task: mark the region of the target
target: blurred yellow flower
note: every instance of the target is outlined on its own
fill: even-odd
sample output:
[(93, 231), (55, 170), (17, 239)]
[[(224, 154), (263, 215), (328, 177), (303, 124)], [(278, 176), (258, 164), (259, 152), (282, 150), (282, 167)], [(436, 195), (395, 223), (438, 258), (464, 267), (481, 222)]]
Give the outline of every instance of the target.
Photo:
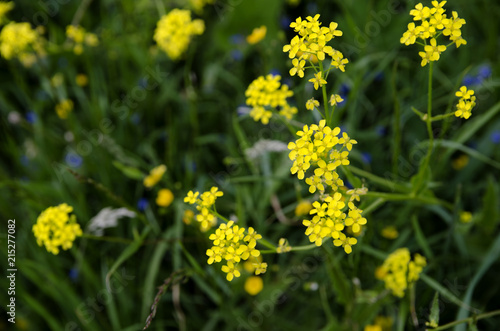
[(160, 181), (167, 169), (166, 165), (161, 165), (156, 167), (151, 170), (149, 175), (145, 178), (143, 183), (147, 188), (151, 188), (152, 187)]
[(296, 206), (295, 211), (295, 215), (297, 216), (301, 216), (308, 215), (310, 210), (313, 208), (312, 204), (311, 202), (307, 200), (303, 200)]
[(253, 296), (254, 296), (261, 292), (263, 288), (263, 281), (261, 277), (255, 276), (251, 276), (246, 279), (244, 286), (245, 291), (249, 294)]
[(0, 52), (3, 57), (8, 60), (16, 57), (21, 58), (27, 55), (37, 48), (37, 44), (39, 40), (39, 36), (36, 31), (37, 30), (32, 29), (30, 23), (21, 23), (11, 22), (4, 26), (0, 33)]
[(75, 79), (76, 83), (78, 86), (83, 87), (87, 85), (88, 83), (88, 76), (84, 74), (78, 74)]
[(460, 213), (460, 222), (463, 223), (467, 223), (471, 222), (472, 218), (472, 214), (471, 213), (467, 211), (464, 211)]
[(14, 8), (14, 4), (11, 0), (11, 2), (0, 2), (0, 25), (2, 25), (7, 21), (6, 16), (7, 13)]
[(452, 160), (452, 167), (456, 170), (460, 170), (464, 168), (468, 164), (469, 160), (469, 156), (465, 154), (463, 154)]
[(184, 211), (183, 220), (183, 222), (187, 225), (191, 224), (194, 219), (195, 214), (194, 213), (193, 211), (189, 209)]
[(191, 40), (194, 35), (201, 35), (205, 29), (204, 21), (199, 19), (191, 20), (191, 12), (188, 10), (174, 9), (167, 14), (161, 17), (160, 21), (158, 21), (154, 35), (154, 39), (160, 48), (173, 60), (179, 59), (186, 51)]
[(66, 119), (71, 111), (73, 110), (74, 105), (72, 100), (66, 99), (56, 105), (55, 110), (57, 114), (60, 119)]
[(394, 226), (387, 226), (382, 229), (381, 234), (384, 238), (391, 239), (395, 239), (399, 236), (399, 232), (397, 230)]
[(267, 31), (267, 27), (263, 25), (262, 26), (257, 28), (253, 29), (252, 33), (248, 36), (247, 37), (246, 39), (249, 44), (256, 44), (265, 38)]
[(167, 207), (173, 202), (174, 198), (174, 196), (171, 190), (167, 189), (160, 189), (157, 196), (156, 201), (157, 205), (163, 207)]

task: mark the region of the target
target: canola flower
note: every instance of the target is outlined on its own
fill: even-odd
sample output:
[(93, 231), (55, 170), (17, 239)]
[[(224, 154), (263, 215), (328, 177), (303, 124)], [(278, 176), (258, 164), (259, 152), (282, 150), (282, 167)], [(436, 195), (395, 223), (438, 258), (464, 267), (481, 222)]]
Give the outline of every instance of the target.
[[(462, 37), (461, 28), (467, 22), (463, 19), (458, 17), (458, 13), (454, 10), (451, 16), (447, 16), (444, 6), (447, 1), (432, 1), (432, 7), (423, 6), (420, 2), (409, 12), (415, 22), (408, 23), (408, 29), (400, 39), (400, 42), (408, 46), (416, 43), (424, 46), (424, 51), (418, 52), (422, 59), (421, 64), (422, 67), (432, 61), (438, 61), (441, 55), (450, 45), (454, 44), (457, 48), (467, 43), (465, 39)], [(447, 45), (437, 43), (440, 36), (444, 36), (448, 37), (449, 41)], [(416, 22), (420, 22), (420, 25), (416, 25)]]
[[(313, 216), (311, 220), (303, 220), (303, 225), (307, 227), (305, 233), (309, 238), (310, 242), (313, 242), (320, 247), (325, 239), (332, 238), (334, 246), (342, 246), (347, 254), (352, 253), (352, 246), (357, 243), (357, 239), (346, 235), (343, 231), (349, 228), (354, 233), (360, 233), (362, 225), (367, 223), (366, 218), (362, 217), (362, 210), (355, 205), (353, 201), (359, 201), (359, 196), (367, 193), (367, 188), (352, 189), (346, 192), (348, 199), (338, 190), (345, 185), (336, 170), (340, 165), (349, 165), (348, 155), (357, 140), (351, 139), (345, 131), (340, 136), (341, 130), (337, 127), (333, 129), (326, 125), (326, 120), (321, 120), (319, 125), (314, 124), (309, 127), (305, 125), (302, 131), (297, 132), (298, 139), (294, 142), (290, 142), (288, 146), (290, 151), (289, 157), (293, 162), (291, 169), (291, 174), (296, 174), (300, 181), (304, 179), (309, 186), (309, 193), (319, 192), (320, 200), (312, 203), (312, 208), (309, 213)], [(304, 178), (309, 169), (313, 170), (311, 176)]]
[(42, 51), (40, 42), (41, 38), (36, 30), (31, 28), (30, 23), (21, 23), (11, 22), (4, 26), (0, 33), (0, 53), (5, 59), (9, 60), (14, 58), (18, 58), (22, 61), (30, 56), (35, 51), (39, 53)]
[(82, 231), (79, 224), (76, 221), (76, 215), (70, 214), (74, 208), (64, 203), (57, 206), (48, 208), (41, 213), (32, 229), (37, 240), (37, 244), (40, 246), (44, 245), (47, 251), (55, 255), (59, 253), (59, 248), (66, 250), (72, 247), (73, 242), (77, 237), (82, 235)]
[(208, 237), (213, 243), (212, 247), (205, 252), (208, 257), (207, 263), (211, 266), (214, 262), (218, 263), (224, 261), (227, 263), (220, 268), (226, 275), (226, 279), (229, 281), (241, 276), (239, 265), (240, 261), (245, 261), (251, 259), (255, 268), (254, 273), (258, 275), (266, 272), (267, 268), (267, 263), (260, 262), (257, 258), (261, 255), (260, 251), (255, 248), (258, 240), (262, 238), (251, 226), (247, 229), (234, 224), (234, 220), (227, 223), (222, 223), (215, 232)]
[(76, 78), (75, 79), (76, 84), (81, 87), (86, 87), (84, 86), (88, 85), (88, 76), (84, 74), (77, 74)]
[(72, 100), (66, 99), (64, 100), (63, 100), (58, 104), (56, 105), (55, 110), (57, 114), (60, 119), (66, 119), (73, 109), (74, 108), (74, 104)]
[(184, 202), (190, 204), (195, 204), (198, 211), (198, 213), (195, 218), (200, 224), (201, 231), (205, 232), (217, 224), (217, 218), (213, 208), (217, 199), (223, 195), (223, 191), (219, 191), (217, 187), (213, 187), (208, 191), (204, 192), (200, 195), (198, 191), (194, 192), (190, 190), (187, 195), (184, 199)]
[(167, 169), (167, 167), (166, 166), (162, 164), (162, 165), (156, 167), (151, 170), (148, 176), (146, 176), (143, 182), (145, 187), (149, 188), (153, 187), (155, 185), (160, 181)]
[(472, 108), (476, 105), (476, 98), (474, 95), (474, 90), (468, 90), (466, 86), (462, 86), (455, 94), (456, 96), (460, 98), (456, 106), (457, 108), (454, 114), (456, 117), (461, 118), (467, 119), (471, 116), (471, 112)]
[(0, 25), (2, 25), (9, 20), (6, 18), (6, 14), (14, 8), (14, 4), (11, 0), (11, 2), (0, 2)]
[(83, 27), (79, 26), (70, 25), (66, 27), (66, 35), (73, 43), (73, 52), (78, 55), (83, 54), (84, 45), (91, 47), (95, 47), (99, 44), (99, 40), (95, 34), (87, 32)]
[(204, 21), (200, 19), (191, 20), (191, 12), (188, 10), (174, 9), (165, 15), (158, 21), (156, 29), (154, 33), (154, 39), (160, 48), (173, 60), (179, 59), (186, 51), (194, 35), (201, 35), (205, 29)]
[(252, 33), (246, 37), (246, 39), (248, 43), (253, 45), (258, 43), (265, 38), (267, 31), (267, 27), (263, 25), (263, 26), (253, 29)]
[(245, 92), (246, 100), (246, 104), (252, 107), (250, 115), (255, 121), (260, 121), (264, 124), (268, 124), (270, 119), (273, 115), (273, 111), (290, 120), (297, 112), (297, 108), (289, 105), (286, 98), (293, 96), (293, 91), (289, 90), (288, 86), (280, 82), (282, 76), (270, 74), (266, 76), (260, 76), (251, 83)]
[[(300, 17), (289, 25), (297, 33), (288, 44), (283, 47), (283, 52), (289, 52), (289, 57), (292, 61), (293, 68), (289, 72), (291, 76), (297, 75), (302, 78), (304, 75), (306, 61), (309, 61), (316, 72), (314, 78), (310, 80), (314, 83), (315, 90), (327, 83), (322, 76), (334, 68), (345, 71), (345, 65), (349, 62), (341, 52), (326, 44), (336, 37), (342, 36), (343, 32), (337, 29), (339, 23), (331, 22), (328, 27), (323, 26), (319, 19), (320, 15), (318, 14), (313, 17), (309, 16), (304, 20)], [(320, 61), (324, 61), (327, 55), (331, 59), (330, 66), (324, 73), (321, 66), (319, 72), (313, 64), (315, 58)]]
[(419, 278), (420, 274), (427, 263), (425, 258), (419, 254), (415, 254), (413, 261), (407, 248), (400, 248), (389, 255), (381, 267), (377, 268), (375, 275), (379, 279), (384, 280), (386, 289), (391, 290), (392, 294), (400, 298), (404, 297), (405, 290), (413, 285)]

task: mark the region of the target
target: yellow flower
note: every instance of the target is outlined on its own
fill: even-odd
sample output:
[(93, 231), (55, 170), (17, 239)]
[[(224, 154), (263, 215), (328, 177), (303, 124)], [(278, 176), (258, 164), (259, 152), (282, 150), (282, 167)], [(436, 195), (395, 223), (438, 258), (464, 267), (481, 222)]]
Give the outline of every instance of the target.
[(364, 327), (364, 331), (382, 331), (382, 328), (378, 325), (367, 325)]
[(263, 281), (261, 277), (255, 276), (251, 276), (246, 279), (244, 286), (245, 291), (249, 294), (253, 296), (254, 296), (261, 292), (263, 288)]
[(391, 239), (396, 239), (399, 235), (398, 231), (397, 230), (394, 226), (387, 226), (382, 229), (381, 234), (384, 238)]
[(166, 165), (161, 165), (156, 167), (151, 170), (148, 176), (146, 176), (143, 183), (148, 188), (150, 188), (157, 184), (160, 181), (167, 169)]
[(194, 35), (201, 35), (205, 29), (204, 21), (199, 19), (191, 20), (191, 12), (188, 10), (174, 9), (167, 14), (161, 17), (160, 21), (158, 21), (154, 35), (154, 39), (158, 45), (159, 48), (166, 52), (167, 55), (173, 60), (177, 60), (184, 54), (188, 47), (191, 40)]
[(47, 251), (55, 255), (59, 254), (59, 247), (66, 250), (72, 247), (73, 242), (77, 237), (82, 235), (82, 231), (79, 224), (76, 221), (76, 215), (70, 215), (74, 208), (64, 203), (57, 206), (48, 208), (41, 213), (32, 229), (37, 240), (37, 244), (40, 246), (44, 245)]
[(66, 36), (74, 43), (73, 48), (73, 52), (79, 56), (83, 51), (83, 46), (84, 44), (88, 46), (93, 47), (97, 46), (99, 42), (97, 37), (95, 34), (86, 32), (84, 28), (78, 25), (70, 25), (66, 27)]
[(191, 224), (194, 219), (194, 215), (195, 215), (193, 211), (191, 210), (185, 210), (183, 216), (183, 222), (187, 225)]
[(11, 22), (4, 26), (0, 33), (0, 52), (3, 57), (8, 60), (16, 57), (21, 59), (29, 54), (38, 47), (39, 36), (36, 30), (32, 29), (29, 23), (21, 23)]
[(452, 160), (452, 167), (456, 170), (460, 170), (464, 168), (468, 164), (469, 160), (469, 156), (465, 154), (462, 154), (456, 158)]
[(295, 215), (298, 216), (302, 216), (307, 215), (312, 208), (312, 204), (311, 202), (307, 200), (303, 200), (298, 204), (297, 205), (295, 209)]
[(460, 222), (463, 223), (467, 223), (471, 222), (472, 218), (472, 214), (470, 212), (466, 211), (462, 211), (460, 214)]
[(280, 238), (279, 243), (279, 245), (277, 249), (277, 253), (283, 253), (290, 252), (292, 249), (291, 245), (290, 247), (286, 238)]
[(83, 74), (78, 74), (75, 80), (77, 85), (81, 87), (83, 87), (87, 85), (88, 83), (88, 79), (87, 75)]
[(208, 257), (207, 263), (211, 264), (225, 260), (227, 265), (222, 266), (222, 271), (227, 274), (227, 280), (230, 281), (235, 277), (239, 277), (240, 273), (238, 269), (240, 261), (245, 261), (250, 258), (254, 261), (255, 267), (255, 275), (266, 272), (267, 264), (261, 263), (256, 258), (261, 255), (260, 251), (255, 248), (257, 240), (261, 238), (251, 227), (247, 230), (234, 224), (233, 220), (228, 222), (220, 224), (217, 230), (208, 237), (213, 242), (213, 246), (205, 252)]
[(71, 111), (73, 110), (74, 105), (72, 100), (66, 99), (56, 105), (55, 110), (57, 114), (60, 119), (66, 119)]
[(321, 87), (327, 83), (326, 80), (324, 80), (322, 76), (322, 72), (319, 72), (314, 75), (314, 78), (309, 79), (309, 82), (311, 82), (314, 84), (314, 88), (317, 90), (320, 86)]
[(253, 29), (252, 33), (249, 36), (248, 35), (246, 39), (249, 44), (256, 44), (265, 38), (267, 30), (267, 27), (263, 25), (263, 26)]
[(7, 13), (14, 8), (14, 4), (11, 0), (11, 2), (0, 2), (0, 25), (2, 25), (7, 21), (6, 16)]
[(313, 111), (315, 107), (319, 107), (320, 105), (319, 101), (318, 101), (313, 98), (310, 98), (306, 103), (306, 109)]
[(157, 205), (163, 207), (167, 207), (173, 202), (174, 198), (174, 196), (171, 190), (167, 189), (160, 189), (157, 196), (156, 201)]
[(388, 256), (381, 267), (377, 268), (375, 272), (376, 278), (381, 279), (385, 282), (385, 287), (390, 290), (391, 290), (392, 294), (398, 297), (403, 297), (406, 289), (419, 279), (420, 274), (427, 263), (425, 258), (419, 254), (415, 254), (414, 260), (411, 260), (410, 253), (407, 248), (399, 248)]
[(335, 105), (336, 106), (340, 103), (344, 101), (344, 100), (340, 95), (336, 94), (332, 94), (329, 101), (330, 105), (333, 106)]

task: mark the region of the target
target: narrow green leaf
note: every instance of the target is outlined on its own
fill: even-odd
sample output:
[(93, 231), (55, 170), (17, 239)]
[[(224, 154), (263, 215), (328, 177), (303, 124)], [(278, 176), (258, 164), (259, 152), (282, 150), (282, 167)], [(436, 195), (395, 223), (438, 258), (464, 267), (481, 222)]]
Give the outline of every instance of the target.
[(144, 173), (140, 170), (136, 168), (127, 166), (115, 160), (112, 163), (115, 167), (121, 171), (126, 177), (136, 180), (140, 180), (144, 178), (145, 177)]
[(413, 229), (414, 229), (417, 242), (423, 251), (425, 256), (429, 259), (433, 259), (435, 257), (434, 256), (431, 249), (429, 244), (420, 226), (416, 215), (412, 215), (412, 221)]
[(433, 301), (430, 313), (430, 320), (428, 324), (428, 326), (433, 327), (437, 327), (439, 324), (439, 316), (440, 312), (439, 303), (439, 293), (437, 292), (436, 291)]

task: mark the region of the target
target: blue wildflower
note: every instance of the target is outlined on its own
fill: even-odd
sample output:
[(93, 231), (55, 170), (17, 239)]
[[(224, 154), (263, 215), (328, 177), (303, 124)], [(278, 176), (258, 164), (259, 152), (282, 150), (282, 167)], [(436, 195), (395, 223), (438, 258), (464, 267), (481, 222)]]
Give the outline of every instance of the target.
[(82, 165), (83, 161), (83, 160), (81, 156), (75, 153), (71, 152), (70, 152), (66, 154), (65, 159), (66, 163), (71, 167), (75, 168), (79, 168)]
[(149, 204), (148, 200), (145, 198), (143, 197), (139, 199), (137, 205), (137, 209), (142, 212), (146, 209)]

